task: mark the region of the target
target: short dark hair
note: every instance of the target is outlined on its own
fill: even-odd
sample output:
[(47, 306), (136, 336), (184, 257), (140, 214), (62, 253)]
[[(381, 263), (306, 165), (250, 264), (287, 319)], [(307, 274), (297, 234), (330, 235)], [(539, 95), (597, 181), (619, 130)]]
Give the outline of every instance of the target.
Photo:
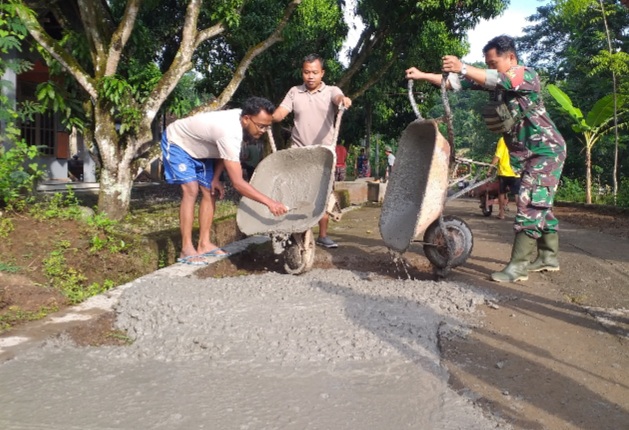
[(303, 63), (311, 63), (315, 61), (319, 61), (322, 69), (324, 70), (325, 68), (325, 60), (320, 55), (313, 53), (304, 57)]
[(517, 51), (514, 39), (509, 36), (505, 35), (501, 35), (492, 39), (484, 46), (483, 50), (483, 54), (485, 54), (492, 49), (496, 49), (496, 54), (501, 56), (512, 51), (517, 58), (518, 56)]
[(242, 109), (242, 115), (254, 116), (260, 113), (261, 109), (272, 115), (275, 110), (275, 106), (272, 102), (267, 99), (259, 97), (249, 97), (243, 104)]

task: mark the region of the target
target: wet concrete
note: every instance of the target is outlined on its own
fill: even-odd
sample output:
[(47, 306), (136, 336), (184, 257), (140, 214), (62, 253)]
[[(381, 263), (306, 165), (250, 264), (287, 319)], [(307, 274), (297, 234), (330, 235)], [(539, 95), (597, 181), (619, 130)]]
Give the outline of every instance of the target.
[(118, 328), (125, 330), (135, 342), (125, 347), (76, 347), (64, 337), (29, 344), (0, 366), (0, 429), (110, 429), (164, 428), (173, 429), (369, 429), (398, 428), (471, 429), (507, 428), (447, 387), (448, 372), (440, 365), (438, 338), (462, 332), (475, 317), (475, 307), (487, 299), (486, 294), (467, 285), (445, 282), (398, 280), (344, 270), (315, 270), (299, 277), (275, 273), (222, 279), (198, 279), (193, 273), (157, 272), (139, 279), (112, 293)]
[(291, 208), (289, 212), (279, 217), (274, 216), (265, 205), (247, 198), (241, 198), (236, 219), (240, 230), (247, 235), (275, 233), (301, 233), (316, 225), (325, 212), (328, 198), (332, 192), (334, 161), (334, 153), (322, 145), (303, 148), (291, 148), (273, 153), (263, 159), (257, 167), (250, 182), (259, 191)]

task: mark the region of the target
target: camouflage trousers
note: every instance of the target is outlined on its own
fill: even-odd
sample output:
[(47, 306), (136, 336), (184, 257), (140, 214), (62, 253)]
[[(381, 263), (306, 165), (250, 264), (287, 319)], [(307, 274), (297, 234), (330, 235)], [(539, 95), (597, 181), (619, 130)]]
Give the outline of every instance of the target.
[(566, 156), (565, 150), (553, 157), (537, 156), (523, 162), (523, 168), (520, 191), (517, 201), (517, 213), (515, 219), (514, 229), (516, 233), (523, 231), (532, 238), (537, 239), (546, 233), (554, 233), (558, 231), (558, 221), (554, 215), (552, 210), (554, 199), (558, 186)]

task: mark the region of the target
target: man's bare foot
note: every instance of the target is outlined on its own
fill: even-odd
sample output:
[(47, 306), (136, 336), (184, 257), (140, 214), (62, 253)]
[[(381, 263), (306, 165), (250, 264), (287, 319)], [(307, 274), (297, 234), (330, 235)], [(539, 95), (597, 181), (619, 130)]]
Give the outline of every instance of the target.
[(208, 246), (201, 248), (200, 246), (198, 254), (204, 256), (216, 256), (229, 255), (229, 253), (225, 251), (221, 248), (213, 244), (211, 244)]

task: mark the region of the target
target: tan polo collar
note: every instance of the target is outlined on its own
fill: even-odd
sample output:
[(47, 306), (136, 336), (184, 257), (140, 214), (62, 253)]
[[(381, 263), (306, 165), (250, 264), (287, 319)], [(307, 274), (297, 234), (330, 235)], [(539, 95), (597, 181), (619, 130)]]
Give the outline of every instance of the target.
[[(319, 92), (323, 91), (326, 86), (325, 82), (322, 81), (320, 85), (315, 91), (315, 92)], [(304, 92), (309, 92), (307, 88), (306, 89), (305, 84), (303, 84), (298, 87), (298, 91), (303, 93)]]

